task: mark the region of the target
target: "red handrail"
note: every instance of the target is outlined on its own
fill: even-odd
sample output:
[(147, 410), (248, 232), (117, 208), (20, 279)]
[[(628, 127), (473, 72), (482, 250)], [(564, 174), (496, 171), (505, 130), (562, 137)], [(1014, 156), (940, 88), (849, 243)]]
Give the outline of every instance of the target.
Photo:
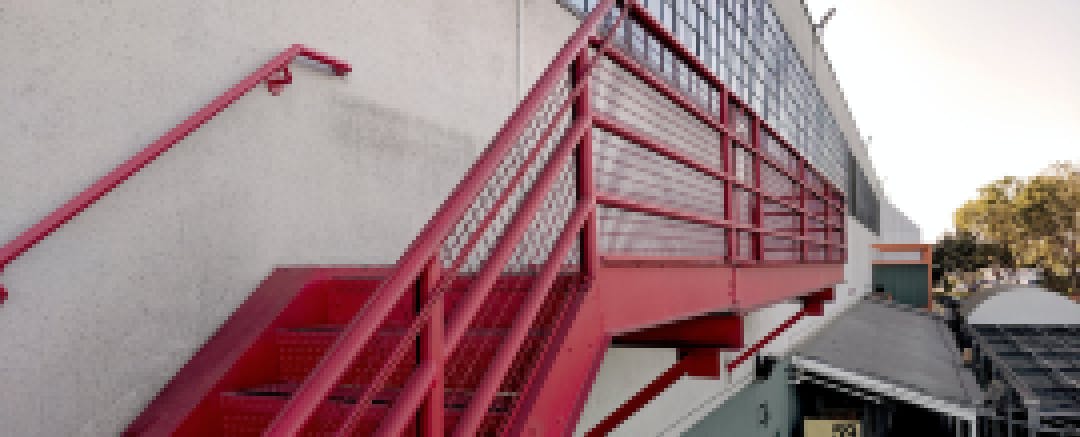
[[(288, 66), (292, 60), (298, 57), (304, 57), (330, 67), (335, 75), (343, 76), (352, 70), (351, 66), (345, 62), (298, 44), (294, 44), (273, 58), (264, 65), (130, 158), (9, 242), (0, 248), (0, 274), (13, 261), (26, 252), (157, 158), (262, 82), (266, 80), (269, 91), (276, 95), (284, 85), (292, 82)], [(0, 305), (5, 299), (8, 293), (0, 284)]]
[(396, 270), (379, 287), (366, 305), (361, 317), (354, 318), (345, 328), (342, 334), (264, 432), (263, 436), (289, 436), (297, 434), (387, 317), (424, 268), (437, 253), (442, 243), (450, 234), (459, 220), (464, 215), (529, 124), (531, 120), (556, 88), (579, 54), (589, 43), (589, 38), (615, 4), (615, 0), (603, 0), (568, 40), (485, 150), (398, 261)]

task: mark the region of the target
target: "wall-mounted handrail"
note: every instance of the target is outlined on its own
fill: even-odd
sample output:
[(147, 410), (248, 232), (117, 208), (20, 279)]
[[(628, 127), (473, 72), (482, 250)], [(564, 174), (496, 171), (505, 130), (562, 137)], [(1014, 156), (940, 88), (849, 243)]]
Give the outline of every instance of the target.
[[(257, 70), (180, 123), (142, 150), (125, 161), (35, 224), (0, 248), (0, 274), (12, 262), (145, 167), (262, 82), (266, 81), (269, 91), (276, 95), (284, 85), (292, 82), (288, 67), (294, 58), (303, 57), (330, 67), (335, 75), (343, 76), (352, 70), (351, 66), (345, 62), (299, 44), (294, 44), (270, 60)], [(0, 284), (0, 303), (4, 302), (7, 292)]]

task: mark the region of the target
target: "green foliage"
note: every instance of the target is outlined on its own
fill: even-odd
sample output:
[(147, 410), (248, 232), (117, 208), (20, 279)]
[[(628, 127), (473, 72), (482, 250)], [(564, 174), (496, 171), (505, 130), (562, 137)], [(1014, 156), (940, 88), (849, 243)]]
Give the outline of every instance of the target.
[(1064, 293), (1080, 293), (1080, 244), (1078, 244), (1080, 220), (1080, 168), (1071, 163), (1058, 163), (1038, 175), (1025, 179), (1007, 177), (980, 188), (978, 196), (955, 211), (954, 220), (958, 232), (970, 233), (979, 241), (998, 243), (1008, 248), (1017, 265), (1042, 268), (1048, 287)]
[(1015, 267), (1014, 259), (1010, 250), (1004, 245), (991, 242), (981, 242), (970, 232), (963, 231), (945, 236), (934, 245), (933, 250), (934, 264), (932, 270), (933, 283), (937, 286), (941, 286), (945, 274), (951, 272), (973, 272), (982, 268), (995, 266), (1004, 267)]

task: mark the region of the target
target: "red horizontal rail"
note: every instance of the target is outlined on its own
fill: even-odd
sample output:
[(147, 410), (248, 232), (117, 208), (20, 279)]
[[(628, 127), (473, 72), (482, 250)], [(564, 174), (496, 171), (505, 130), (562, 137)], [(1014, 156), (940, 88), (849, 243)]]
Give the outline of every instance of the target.
[[(629, 72), (699, 120), (720, 133), (728, 133), (729, 129), (716, 118), (684, 95), (632, 57), (615, 49), (610, 49), (603, 52), (606, 57)], [(594, 38), (593, 46), (600, 44), (601, 38)]]
[[(685, 63), (696, 73), (717, 90), (724, 91), (726, 87), (721, 80), (659, 21), (637, 0), (626, 0), (626, 6), (632, 15), (651, 35), (655, 37)], [(777, 139), (779, 144), (790, 152), (801, 158), (801, 154), (782, 137), (775, 134), (777, 132), (770, 125), (751, 108), (737, 96), (732, 93), (726, 93), (728, 98), (754, 119), (759, 119), (758, 125), (763, 127)], [(808, 170), (824, 182), (828, 192), (843, 195), (815, 168), (808, 166)], [(833, 204), (831, 199), (826, 200)]]
[(780, 237), (796, 241), (805, 241), (825, 246), (835, 246), (836, 244), (828, 241), (800, 235), (796, 232), (786, 232), (782, 230), (759, 227), (749, 223), (739, 223), (724, 219), (705, 216), (689, 212), (671, 209), (660, 206), (606, 193), (598, 193), (596, 196), (598, 205), (606, 206), (699, 224), (717, 228), (751, 232), (766, 236)]
[[(843, 204), (832, 199), (829, 194), (833, 192), (842, 195), (812, 167), (806, 166), (808, 170), (822, 179), (828, 193), (819, 191), (802, 180), (762, 150), (754, 147), (731, 134), (730, 129), (707, 111), (686, 97), (672, 86), (631, 57), (615, 49), (602, 51), (605, 56), (640, 79), (652, 88), (666, 97), (699, 120), (737, 144), (741, 148), (771, 166), (781, 174), (811, 192), (830, 206), (839, 210)], [(801, 166), (807, 162), (799, 152), (792, 147), (781, 137), (775, 134), (771, 136), (777, 140), (782, 147), (794, 156)], [(613, 133), (620, 134), (628, 131), (612, 124), (615, 120), (608, 115), (600, 126)], [(774, 132), (763, 119), (758, 124), (765, 127), (768, 132)], [(602, 39), (594, 38), (593, 45), (601, 44)], [(753, 118), (758, 116), (752, 111), (748, 111)], [(715, 174), (702, 170), (702, 171), (716, 178)], [(722, 143), (719, 147), (727, 147)], [(720, 89), (712, 92), (722, 92)], [(670, 158), (679, 161), (675, 157)]]
[[(760, 196), (794, 211), (812, 216), (826, 216), (822, 213), (815, 214), (793, 204), (794, 200), (768, 193), (725, 172), (711, 167), (691, 157), (636, 129), (608, 114), (601, 112), (594, 112), (594, 123), (596, 127), (618, 136), (639, 146), (712, 178), (721, 181), (728, 182), (741, 189)], [(746, 149), (752, 154), (758, 154), (757, 149)], [(794, 183), (804, 186), (798, 179), (792, 179)]]
[(721, 181), (728, 181), (733, 179), (727, 174), (684, 154), (676, 149), (672, 148), (618, 120), (613, 116), (600, 112), (594, 112), (594, 119), (595, 126), (616, 135), (678, 163)]
[(597, 204), (635, 212), (670, 218), (717, 228), (747, 230), (751, 230), (754, 226), (747, 224), (740, 224), (727, 220), (704, 216), (687, 212), (674, 210), (614, 195), (603, 193), (597, 193)]
[[(263, 81), (267, 81), (269, 90), (276, 94), (280, 87), (292, 81), (287, 69), (289, 63), (297, 57), (305, 57), (330, 67), (336, 75), (342, 76), (351, 71), (351, 66), (347, 63), (296, 43), (280, 53), (254, 72), (167, 132), (142, 150), (122, 163), (12, 240), (0, 248), (0, 274), (13, 261), (36, 245), (163, 154)], [(7, 292), (0, 285), (0, 304)], [(285, 78), (272, 78), (273, 74), (281, 72)]]

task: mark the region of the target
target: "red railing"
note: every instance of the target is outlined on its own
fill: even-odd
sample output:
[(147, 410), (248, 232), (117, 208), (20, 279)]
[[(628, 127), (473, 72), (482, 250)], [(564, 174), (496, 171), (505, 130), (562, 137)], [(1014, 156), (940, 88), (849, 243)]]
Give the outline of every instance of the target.
[[(254, 72), (139, 152), (118, 166), (80, 193), (49, 214), (37, 223), (0, 248), (0, 274), (12, 262), (150, 163), (259, 84), (265, 81), (270, 92), (276, 94), (293, 79), (287, 66), (297, 57), (304, 57), (330, 67), (336, 75), (343, 76), (352, 70), (349, 64), (298, 44), (286, 49)], [(0, 303), (4, 302), (7, 292), (0, 284)]]
[[(289, 436), (298, 434), (354, 363), (380, 332), (391, 333), (386, 320), (396, 308), (417, 306), (408, 327), (395, 327), (400, 342), (376, 361), (380, 368), (359, 371), (366, 376), (336, 435), (370, 434), (396, 437), (414, 422), (430, 433), (441, 433), (445, 375), (483, 375), (473, 392), (461, 395), (465, 407), (453, 434), (467, 437), (481, 430), (505, 429), (506, 422), (488, 428), (487, 415), (499, 392), (529, 389), (530, 364), (521, 362), (529, 331), (551, 329), (561, 317), (545, 318), (543, 308), (566, 306), (572, 295), (553, 305), (553, 286), (561, 276), (573, 278), (571, 290), (583, 290), (602, 256), (707, 261), (726, 264), (833, 263), (843, 262), (843, 195), (725, 86), (636, 1), (603, 0), (587, 16), (486, 149), (399, 260), (394, 269), (269, 426), (263, 435)], [(486, 327), (485, 320), (505, 319), (508, 311), (513, 321), (491, 361), (469, 360), (462, 340), (469, 329)], [(494, 297), (500, 287), (528, 289), (524, 302), (512, 308)], [(386, 387), (404, 365), (412, 370), (403, 386), (388, 395)], [(450, 305), (447, 292), (462, 281), (468, 284), (465, 296)], [(408, 298), (417, 286), (425, 299), (417, 305)], [(374, 401), (388, 407), (372, 421)], [(512, 403), (505, 408), (513, 419), (523, 406)], [(419, 349), (419, 363), (404, 360)]]

